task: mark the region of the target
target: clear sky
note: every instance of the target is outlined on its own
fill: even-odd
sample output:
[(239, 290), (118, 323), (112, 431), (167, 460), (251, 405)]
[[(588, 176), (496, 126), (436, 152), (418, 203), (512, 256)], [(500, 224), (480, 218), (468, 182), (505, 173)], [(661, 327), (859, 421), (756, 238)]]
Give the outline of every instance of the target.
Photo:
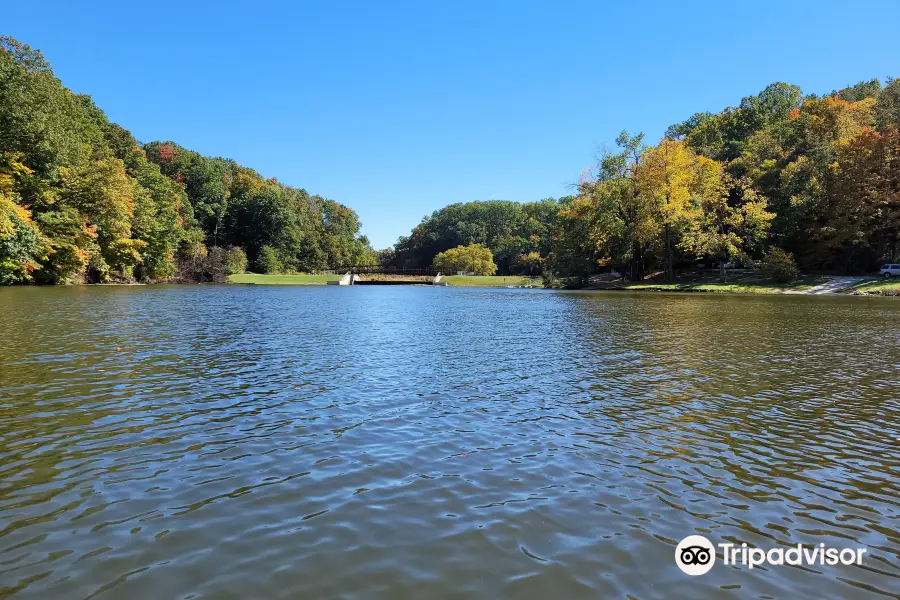
[(819, 94), (865, 79), (900, 76), (900, 1), (671, 2), (420, 0), (407, 2), (269, 1), (40, 2), (4, 2), (0, 14), (0, 31), (42, 50), (67, 87), (93, 96), (97, 104), (141, 141), (172, 140), (204, 154), (229, 157), (263, 174), (336, 200), (356, 209), (375, 248), (388, 246), (418, 223), (422, 216), (449, 203), (483, 199), (526, 201), (565, 194), (620, 130), (643, 131), (655, 142), (669, 125), (702, 110), (718, 111), (780, 79)]

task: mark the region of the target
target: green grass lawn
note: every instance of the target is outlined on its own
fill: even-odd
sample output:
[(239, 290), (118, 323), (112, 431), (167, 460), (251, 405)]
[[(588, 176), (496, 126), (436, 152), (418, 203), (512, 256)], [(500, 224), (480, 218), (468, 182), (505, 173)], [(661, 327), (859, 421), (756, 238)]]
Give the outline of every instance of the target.
[[(320, 275), (304, 274), (282, 275), (265, 275), (248, 273), (229, 276), (229, 282), (240, 284), (279, 285), (324, 285), (329, 281), (338, 281), (341, 275)], [(489, 287), (522, 286), (530, 285), (536, 287), (542, 287), (541, 279), (518, 276), (446, 276), (441, 278), (450, 286), (468, 286)], [(384, 276), (372, 275), (374, 276), (362, 276), (365, 279), (387, 278)], [(421, 279), (423, 283), (432, 279), (430, 278), (411, 277), (409, 279)]]
[[(618, 283), (603, 287), (613, 289), (620, 289), (650, 291), (713, 291), (743, 293), (753, 292), (758, 293), (775, 293), (782, 290), (770, 284), (755, 284), (743, 281), (730, 281), (724, 284), (713, 281), (678, 281), (671, 283), (666, 283), (661, 280), (657, 282), (651, 280), (639, 283), (622, 285)], [(229, 276), (229, 282), (239, 284), (276, 285), (324, 285), (329, 281), (338, 281), (341, 275), (289, 274), (273, 274), (269, 275), (248, 273)], [(543, 287), (541, 279), (521, 276), (454, 276), (443, 276), (441, 280), (454, 287), (489, 287), (524, 286)], [(392, 277), (374, 275), (363, 278), (371, 279)], [(423, 283), (432, 278), (409, 278), (421, 279)]]
[(856, 292), (871, 293), (889, 295), (900, 295), (900, 278), (895, 277), (888, 279), (882, 279), (862, 282), (850, 289)]
[[(590, 287), (594, 289), (612, 289), (633, 291), (708, 292), (754, 294), (770, 294), (802, 292), (814, 286), (828, 281), (830, 277), (808, 275), (788, 284), (777, 284), (748, 275), (730, 275), (726, 282), (720, 282), (716, 276), (705, 274), (683, 276), (673, 282), (665, 282), (660, 275), (641, 282), (635, 283), (617, 281), (607, 282), (598, 281)], [(268, 285), (324, 285), (330, 281), (338, 281), (341, 275), (326, 275), (304, 274), (265, 275), (247, 273), (229, 276), (230, 283)], [(441, 279), (450, 286), (463, 287), (489, 287), (522, 286), (543, 287), (541, 279), (521, 276), (446, 276)], [(886, 280), (866, 281), (852, 288), (851, 292), (886, 295), (900, 295), (900, 277)], [(422, 277), (421, 282), (425, 283), (431, 279)]]
[(445, 281), (450, 286), (498, 287), (511, 286), (522, 286), (543, 287), (541, 278), (530, 278), (522, 276), (457, 276), (443, 276), (441, 281)]
[(272, 275), (267, 275), (248, 273), (231, 275), (228, 280), (232, 283), (247, 284), (276, 285), (324, 285), (329, 281), (339, 281), (340, 275), (324, 275), (306, 274), (280, 275), (276, 274)]
[(618, 289), (638, 291), (708, 292), (756, 294), (771, 294), (797, 292), (801, 292), (821, 283), (828, 281), (829, 277), (815, 276), (803, 276), (794, 282), (779, 284), (760, 278), (754, 274), (750, 273), (729, 274), (725, 282), (719, 281), (718, 275), (704, 273), (702, 274), (689, 274), (678, 278), (673, 282), (667, 282), (659, 275), (642, 282), (635, 283), (616, 281), (596, 284), (597, 289)]
[(703, 292), (744, 293), (781, 293), (788, 289), (798, 289), (790, 287), (776, 287), (771, 284), (760, 284), (756, 285), (748, 284), (733, 284), (725, 283), (703, 284), (673, 284), (635, 284), (623, 286), (621, 289), (641, 291), (680, 291)]

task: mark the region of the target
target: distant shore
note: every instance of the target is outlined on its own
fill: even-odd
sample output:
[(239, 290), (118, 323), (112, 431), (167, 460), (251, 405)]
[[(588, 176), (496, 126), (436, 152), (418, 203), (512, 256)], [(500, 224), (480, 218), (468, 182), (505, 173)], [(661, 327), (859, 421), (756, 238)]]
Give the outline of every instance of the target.
[[(822, 275), (806, 275), (790, 283), (776, 284), (745, 273), (729, 274), (725, 282), (719, 281), (717, 277), (704, 274), (689, 274), (677, 277), (675, 281), (667, 282), (657, 273), (640, 282), (594, 278), (582, 290), (648, 292), (684, 292), (762, 294), (828, 294), (900, 296), (900, 280), (894, 279), (883, 280), (872, 277), (841, 277)], [(327, 285), (329, 281), (339, 281), (340, 275), (292, 274), (277, 274), (267, 275), (247, 273), (229, 276), (229, 283), (263, 285)], [(446, 276), (441, 279), (452, 287), (521, 287), (544, 288), (541, 278), (518, 276)], [(421, 285), (429, 285), (431, 277), (401, 277), (405, 279), (421, 279)], [(398, 276), (378, 275), (365, 278), (388, 280)]]
[[(266, 275), (247, 273), (229, 276), (229, 283), (238, 284), (277, 285), (326, 285), (331, 281), (338, 281), (341, 275), (291, 274), (278, 274)], [(542, 280), (538, 277), (531, 278), (522, 276), (456, 276), (443, 276), (442, 281), (453, 287), (530, 287), (543, 288)], [(375, 280), (390, 281), (398, 279), (414, 281), (423, 285), (429, 285), (434, 277), (424, 277), (388, 275), (365, 275), (364, 280)]]
[(883, 279), (871, 276), (803, 275), (791, 282), (777, 283), (761, 278), (749, 271), (729, 273), (723, 283), (716, 275), (705, 273), (688, 273), (679, 276), (673, 281), (666, 282), (661, 273), (651, 274), (643, 281), (637, 282), (596, 278), (584, 289), (654, 292), (691, 292), (757, 294), (860, 295), (900, 296), (900, 279)]
[[(712, 276), (680, 276), (668, 282), (659, 274), (650, 274), (645, 280), (636, 282), (599, 276), (592, 277), (584, 286), (571, 288), (559, 287), (553, 289), (568, 289), (574, 291), (608, 291), (654, 293), (677, 292), (771, 295), (840, 295), (900, 297), (900, 278), (883, 279), (872, 276), (849, 276), (805, 275), (792, 282), (779, 284), (761, 279), (738, 275), (729, 275), (725, 283)], [(319, 286), (340, 280), (340, 275), (308, 274), (266, 274), (244, 273), (229, 276), (225, 283), (229, 285)], [(530, 288), (541, 289), (545, 287), (541, 278), (518, 276), (444, 276), (441, 280), (451, 287), (508, 288)], [(398, 284), (430, 286), (434, 278), (390, 275), (366, 275), (364, 282), (382, 281), (386, 284)], [(184, 283), (191, 285), (206, 285), (210, 283), (164, 282), (146, 283), (122, 281), (96, 284), (68, 284), (92, 286), (147, 286)]]

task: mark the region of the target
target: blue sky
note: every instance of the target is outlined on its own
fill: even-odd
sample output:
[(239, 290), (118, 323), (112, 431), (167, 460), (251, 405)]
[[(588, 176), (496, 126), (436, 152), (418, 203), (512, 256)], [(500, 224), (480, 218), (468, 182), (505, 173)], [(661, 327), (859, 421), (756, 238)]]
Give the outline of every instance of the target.
[(449, 203), (491, 198), (524, 201), (564, 195), (620, 130), (645, 131), (650, 141), (658, 139), (668, 125), (703, 110), (717, 111), (779, 79), (819, 94), (872, 77), (900, 76), (900, 48), (896, 36), (900, 1), (812, 2), (546, 2), (473, 0), (396, 2), (307, 1), (131, 2), (32, 2), (3, 3), (0, 31), (42, 50), (63, 82), (76, 92), (91, 94), (99, 106), (142, 141), (170, 139), (204, 154), (230, 157), (268, 176), (344, 203), (359, 212), (364, 231), (378, 248), (392, 244), (430, 212)]

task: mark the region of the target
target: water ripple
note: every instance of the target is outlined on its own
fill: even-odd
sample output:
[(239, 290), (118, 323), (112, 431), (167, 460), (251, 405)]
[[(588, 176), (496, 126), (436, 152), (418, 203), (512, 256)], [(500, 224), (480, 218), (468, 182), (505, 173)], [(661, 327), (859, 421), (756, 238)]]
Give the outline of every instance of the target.
[[(0, 597), (32, 598), (330, 598), (734, 597), (900, 597), (900, 330), (896, 326), (900, 306), (893, 299), (576, 293), (440, 288), (278, 288), (223, 286), (0, 289)], [(693, 532), (721, 541), (768, 547), (801, 543), (866, 547), (863, 566), (716, 568), (704, 577), (686, 578), (673, 563), (674, 545)]]

